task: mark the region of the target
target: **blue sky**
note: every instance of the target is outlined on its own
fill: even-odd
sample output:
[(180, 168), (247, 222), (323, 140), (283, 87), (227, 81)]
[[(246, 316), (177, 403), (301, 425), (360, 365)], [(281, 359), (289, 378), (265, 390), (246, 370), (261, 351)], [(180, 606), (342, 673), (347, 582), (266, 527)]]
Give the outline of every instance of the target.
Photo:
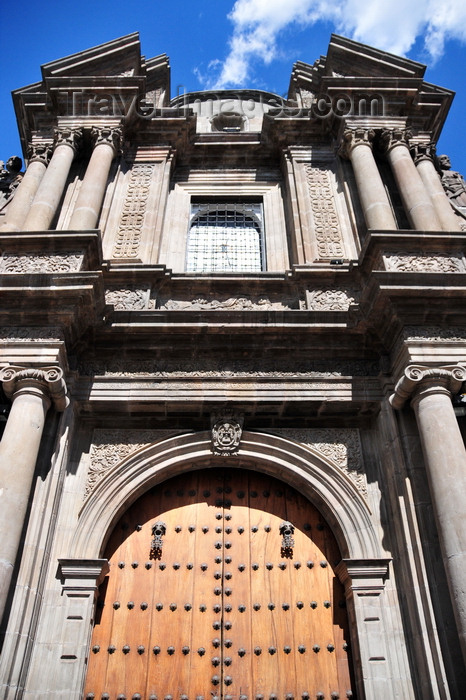
[(0, 7), (0, 27), (3, 44), (0, 84), (0, 112), (2, 119), (0, 160), (20, 152), (10, 91), (41, 80), (39, 65), (139, 30), (143, 52), (148, 58), (166, 52), (170, 58), (173, 96), (181, 84), (187, 91), (224, 87), (250, 87), (286, 94), (292, 65), (297, 59), (310, 63), (326, 52), (330, 35), (332, 31), (427, 64), (426, 80), (457, 92), (437, 152), (450, 154), (453, 168), (466, 175), (466, 139), (464, 133), (466, 109), (466, 1), (460, 0), (340, 0), (338, 4), (333, 0), (203, 0), (161, 2), (157, 0), (137, 0), (130, 2), (100, 0), (50, 0), (43, 2), (24, 0), (15, 4), (4, 0)]

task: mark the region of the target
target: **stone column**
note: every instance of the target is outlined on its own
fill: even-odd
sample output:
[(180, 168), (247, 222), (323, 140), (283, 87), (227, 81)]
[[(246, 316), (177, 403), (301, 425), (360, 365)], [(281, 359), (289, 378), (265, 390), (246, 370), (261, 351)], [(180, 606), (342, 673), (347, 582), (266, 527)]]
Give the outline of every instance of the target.
[(56, 139), (54, 151), (49, 165), (41, 181), (23, 227), (24, 231), (43, 231), (48, 230), (56, 212), (64, 191), (70, 168), (80, 143), (82, 129), (62, 129), (56, 131)]
[(343, 559), (334, 570), (344, 587), (350, 625), (352, 655), (356, 669), (361, 669), (356, 675), (357, 696), (361, 698), (383, 700), (395, 697), (402, 697), (407, 700), (412, 698), (412, 690), (405, 685), (400, 687), (400, 679), (396, 678), (397, 674), (393, 672), (387, 647), (386, 634), (387, 625), (384, 619), (387, 602), (384, 596), (385, 580), (388, 576), (390, 559), (371, 559), (365, 560)]
[(408, 144), (409, 132), (404, 129), (387, 130), (382, 131), (381, 142), (389, 162), (407, 215), (411, 225), (414, 229), (428, 231), (440, 231), (442, 228), (433, 205), (418, 171), (410, 155)]
[(0, 371), (0, 378), (6, 395), (13, 400), (11, 410), (0, 445), (0, 620), (3, 614), (26, 514), (46, 415), (52, 402), (57, 411), (63, 411), (67, 404), (63, 374), (59, 367), (27, 368), (9, 366)]
[(94, 127), (91, 132), (94, 139), (94, 148), (82, 183), (68, 228), (72, 230), (86, 230), (95, 228), (99, 215), (105, 193), (109, 172), (113, 159), (118, 151), (121, 137), (121, 130), (110, 127)]
[(436, 212), (443, 231), (461, 231), (461, 227), (443, 187), (440, 177), (434, 165), (435, 151), (435, 145), (430, 143), (415, 143), (411, 149), (412, 156), (417, 169), (431, 200)]
[(372, 152), (372, 146), (375, 133), (372, 129), (358, 128), (347, 129), (344, 133), (344, 141), (339, 151), (342, 156), (351, 160), (354, 172), (360, 200), (368, 229), (381, 230), (396, 230), (397, 226), (388, 197)]
[(390, 398), (391, 405), (396, 409), (401, 408), (407, 399), (411, 399), (411, 405), (414, 409), (418, 426), (444, 565), (464, 659), (466, 660), (466, 463), (466, 451), (451, 401), (452, 395), (457, 394), (466, 378), (466, 369), (458, 366), (434, 368), (413, 365), (406, 368), (404, 375), (396, 385), (394, 394)]
[(15, 232), (21, 230), (37, 191), (45, 172), (51, 156), (52, 150), (51, 143), (39, 143), (31, 144), (28, 149), (28, 166), (24, 176), (16, 191), (12, 200), (7, 209), (5, 220), (0, 229), (3, 232)]

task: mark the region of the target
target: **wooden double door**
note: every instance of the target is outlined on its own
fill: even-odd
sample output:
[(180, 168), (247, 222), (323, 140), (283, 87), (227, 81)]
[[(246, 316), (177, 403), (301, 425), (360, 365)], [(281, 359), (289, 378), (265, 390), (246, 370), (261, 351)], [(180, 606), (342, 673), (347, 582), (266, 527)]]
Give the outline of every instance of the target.
[(144, 495), (121, 517), (106, 548), (111, 570), (101, 587), (89, 658), (85, 698), (164, 700), (292, 700), (352, 698), (346, 611), (343, 592), (333, 570), (340, 557), (336, 541), (319, 512), (300, 494), (279, 480), (251, 471), (218, 467), (187, 473), (161, 484)]

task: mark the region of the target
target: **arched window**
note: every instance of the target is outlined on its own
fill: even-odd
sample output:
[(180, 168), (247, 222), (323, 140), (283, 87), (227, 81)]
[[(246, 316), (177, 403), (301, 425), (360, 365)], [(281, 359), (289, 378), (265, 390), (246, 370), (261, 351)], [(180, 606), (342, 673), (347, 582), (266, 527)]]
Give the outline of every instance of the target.
[(259, 272), (265, 270), (265, 258), (262, 203), (256, 202), (209, 202), (192, 204), (190, 227), (188, 235), (186, 272), (194, 273), (223, 272)]

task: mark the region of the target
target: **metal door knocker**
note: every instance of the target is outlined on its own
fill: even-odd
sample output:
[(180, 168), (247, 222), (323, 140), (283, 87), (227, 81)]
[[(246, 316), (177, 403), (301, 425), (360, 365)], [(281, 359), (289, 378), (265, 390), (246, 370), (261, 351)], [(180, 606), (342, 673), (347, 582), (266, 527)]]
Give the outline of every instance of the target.
[(166, 524), (162, 521), (158, 521), (153, 524), (151, 529), (152, 531), (153, 538), (151, 542), (150, 558), (155, 559), (159, 559), (161, 556), (163, 544), (163, 537), (166, 532)]
[(279, 531), (282, 536), (281, 551), (281, 556), (288, 558), (293, 555), (293, 548), (295, 545), (295, 541), (293, 537), (294, 532), (295, 528), (291, 522), (287, 521), (283, 521), (280, 526)]

